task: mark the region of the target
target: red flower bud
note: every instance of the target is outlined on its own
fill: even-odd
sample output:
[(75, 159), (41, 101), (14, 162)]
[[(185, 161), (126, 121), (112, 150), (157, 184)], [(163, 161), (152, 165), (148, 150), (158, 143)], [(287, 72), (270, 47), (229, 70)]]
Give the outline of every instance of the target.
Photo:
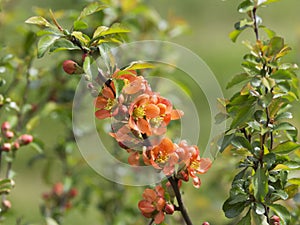
[(49, 193), (44, 193), (43, 192), (42, 197), (44, 200), (49, 200), (51, 196)]
[(273, 215), (271, 218), (270, 223), (272, 225), (280, 225), (280, 219), (277, 215)]
[(75, 62), (71, 60), (65, 60), (63, 63), (63, 69), (66, 73), (71, 74), (78, 74), (82, 73), (82, 70), (80, 66)]
[(167, 213), (165, 214), (173, 214), (174, 212), (174, 205), (172, 204), (166, 204), (164, 211)]
[(55, 195), (60, 196), (64, 193), (64, 187), (62, 183), (58, 182), (59, 183), (54, 184), (52, 191)]
[(1, 147), (1, 150), (7, 152), (9, 152), (11, 149), (11, 144), (9, 143), (3, 143)]
[(8, 130), (6, 132), (5, 130), (4, 136), (8, 139), (10, 139), (14, 137), (14, 133), (12, 131)]
[(202, 225), (211, 225), (207, 222), (203, 222)]
[(77, 196), (78, 194), (78, 192), (76, 188), (72, 188), (71, 190), (70, 188), (69, 195), (72, 199), (73, 198)]
[(32, 142), (33, 140), (33, 136), (32, 135), (24, 134), (19, 137), (19, 141), (21, 145), (26, 145)]
[(13, 148), (16, 150), (20, 148), (20, 143), (18, 142), (14, 142), (13, 144)]
[(11, 127), (9, 122), (6, 121), (2, 123), (1, 128), (2, 132), (9, 130)]

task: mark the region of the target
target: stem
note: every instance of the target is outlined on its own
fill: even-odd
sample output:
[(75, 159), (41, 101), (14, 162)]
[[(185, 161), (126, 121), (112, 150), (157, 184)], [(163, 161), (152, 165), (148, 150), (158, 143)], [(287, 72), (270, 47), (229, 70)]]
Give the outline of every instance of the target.
[(181, 194), (178, 187), (178, 179), (173, 177), (168, 177), (168, 180), (171, 184), (175, 194), (178, 204), (179, 211), (180, 211), (184, 220), (187, 225), (193, 225), (192, 221), (191, 220), (183, 203), (182, 199)]
[(259, 41), (259, 35), (257, 23), (257, 17), (256, 12), (257, 8), (255, 6), (254, 9), (252, 11), (253, 14), (252, 17), (254, 25), (254, 30), (256, 38), (256, 41)]
[(154, 221), (154, 219), (152, 218), (148, 225), (152, 225)]

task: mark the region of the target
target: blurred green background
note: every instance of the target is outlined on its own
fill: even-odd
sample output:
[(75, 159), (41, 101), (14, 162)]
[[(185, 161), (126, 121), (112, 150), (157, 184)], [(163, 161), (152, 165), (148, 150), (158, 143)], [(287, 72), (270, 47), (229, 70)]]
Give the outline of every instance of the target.
[[(201, 57), (208, 65), (217, 77), (226, 97), (230, 96), (234, 90), (225, 90), (226, 85), (232, 76), (240, 72), (243, 54), (248, 51), (241, 43), (241, 40), (247, 39), (253, 40), (254, 36), (251, 31), (243, 33), (236, 43), (231, 42), (228, 35), (233, 28), (233, 24), (243, 17), (236, 10), (239, 1), (231, 0), (226, 1), (216, 0), (205, 1), (201, 0), (188, 0), (184, 1), (178, 0), (149, 0), (144, 1), (160, 13), (162, 18), (176, 16), (186, 20), (190, 27), (189, 31), (171, 41), (182, 45), (190, 49)], [(186, 185), (184, 199), (196, 225), (208, 220), (213, 225), (234, 224), (225, 219), (221, 208), (223, 202), (226, 198), (227, 193), (234, 169), (235, 160), (225, 155), (220, 155), (215, 161), (212, 168), (207, 174), (202, 176), (202, 187), (197, 191), (190, 185)], [(48, 188), (41, 176), (41, 169), (45, 162), (41, 161), (28, 168), (28, 159), (35, 155), (35, 152), (23, 150), (18, 156), (15, 170), (17, 171), (16, 186), (11, 195), (13, 207), (12, 214), (16, 217), (24, 218), (24, 223), (37, 224), (43, 224), (38, 207), (41, 203), (40, 195)], [(79, 0), (53, 0), (49, 1), (41, 0), (0, 0), (1, 4), (5, 5), (4, 10), (5, 18), (0, 11), (0, 39), (1, 43), (17, 51), (25, 31), (30, 26), (24, 25), (24, 21), (34, 14), (33, 7), (40, 7), (54, 10), (73, 9), (80, 9), (87, 3)], [(278, 35), (283, 36), (288, 44), (292, 47), (293, 51), (285, 60), (300, 64), (300, 0), (282, 0), (260, 11), (259, 15), (263, 18), (263, 24), (276, 31)], [(79, 225), (83, 224), (100, 225), (105, 221), (105, 215), (99, 213), (91, 206), (84, 210), (80, 208), (69, 212), (65, 219), (65, 224)], [(61, 129), (58, 123), (54, 129), (52, 121), (50, 117), (39, 126), (38, 134), (39, 138), (45, 140), (48, 151), (52, 148), (59, 138), (66, 130)], [(84, 172), (92, 177), (90, 183), (99, 187), (100, 192), (109, 186), (109, 182), (94, 172), (86, 165)], [(122, 187), (135, 194), (126, 197), (128, 204), (136, 204), (142, 193), (141, 189), (133, 187)], [(65, 59), (62, 57), (46, 57), (47, 63), (54, 64)], [(295, 103), (295, 121), (300, 128), (299, 103)], [(8, 215), (8, 219), (4, 224), (15, 224), (13, 217)], [(45, 65), (45, 60), (37, 60), (35, 64)], [(141, 221), (134, 224), (143, 224)], [(74, 154), (81, 155), (76, 151)], [(125, 222), (119, 224), (129, 224)]]

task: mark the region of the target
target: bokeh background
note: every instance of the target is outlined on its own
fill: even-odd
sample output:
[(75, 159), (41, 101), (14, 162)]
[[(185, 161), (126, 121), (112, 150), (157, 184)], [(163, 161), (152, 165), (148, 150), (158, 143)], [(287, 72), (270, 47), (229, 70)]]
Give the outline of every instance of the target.
[[(240, 72), (243, 54), (247, 52), (247, 48), (241, 44), (241, 40), (247, 39), (253, 40), (254, 34), (249, 31), (242, 34), (236, 43), (232, 43), (228, 35), (233, 28), (233, 24), (243, 17), (236, 10), (239, 1), (231, 0), (226, 1), (216, 0), (205, 1), (201, 0), (188, 0), (184, 1), (176, 0), (148, 0), (144, 2), (158, 12), (162, 19), (180, 19), (185, 20), (189, 27), (183, 34), (170, 40), (190, 49), (201, 57), (211, 69), (217, 78), (222, 88), (225, 97), (229, 97), (235, 90), (226, 90), (226, 85), (232, 76)], [(125, 186), (113, 185), (95, 172), (82, 160), (80, 166), (80, 171), (86, 175), (84, 179), (78, 182), (83, 188), (85, 192), (81, 192), (81, 197), (90, 191), (84, 186), (89, 185), (98, 191), (99, 199), (88, 202), (77, 202), (76, 210), (71, 210), (65, 217), (64, 224), (80, 225), (85, 224), (95, 225), (106, 224), (111, 214), (121, 219), (114, 224), (145, 224), (144, 219), (135, 219), (140, 216), (137, 212), (129, 208), (116, 207), (113, 202), (109, 202), (107, 196), (114, 195), (115, 190), (121, 193), (119, 198), (123, 198), (122, 204), (128, 204), (135, 209), (142, 192), (142, 188)], [(49, 189), (51, 181), (59, 178), (59, 172), (61, 165), (54, 159), (46, 162), (42, 160), (37, 162), (30, 166), (28, 162), (37, 154), (29, 149), (19, 153), (15, 166), (17, 174), (15, 179), (17, 184), (11, 195), (13, 210), (7, 217), (5, 224), (15, 224), (16, 218), (22, 218), (22, 224), (43, 224), (43, 219), (39, 212), (39, 206), (42, 202), (41, 197), (42, 193)], [(225, 218), (221, 208), (227, 194), (232, 177), (235, 171), (235, 165), (236, 159), (225, 154), (218, 156), (209, 172), (202, 176), (202, 186), (198, 191), (190, 185), (186, 185), (183, 197), (196, 225), (208, 220), (213, 225), (235, 224)], [(80, 10), (88, 2), (81, 0), (53, 0), (49, 1), (39, 0), (0, 0), (0, 5), (4, 6), (0, 14), (0, 44), (17, 52), (23, 41), (24, 35), (30, 27), (23, 22), (28, 18), (34, 15), (36, 7), (47, 9), (51, 8), (53, 11), (71, 9)], [(300, 4), (299, 0), (282, 0), (259, 12), (265, 25), (274, 30), (292, 47), (293, 51), (285, 60), (300, 64), (300, 16), (299, 12)], [(69, 132), (54, 116), (42, 120), (35, 131), (36, 135), (45, 142), (45, 150), (51, 159), (53, 146)], [(35, 65), (45, 67), (49, 65), (60, 64), (65, 58), (64, 54), (55, 56), (48, 56), (44, 59), (35, 60)], [(296, 103), (294, 108), (295, 116), (294, 122), (300, 127), (300, 104)], [(207, 104), (196, 104), (205, 121), (207, 113)], [(201, 102), (204, 93), (199, 92), (190, 97), (196, 102)], [(49, 167), (45, 168), (45, 163), (52, 164), (52, 168), (59, 169), (54, 170)], [(202, 148), (205, 144), (200, 138), (199, 144)], [(75, 151), (71, 153), (80, 157), (79, 151)], [(103, 197), (102, 205), (99, 195)], [(210, 127), (203, 122), (204, 130), (206, 125)], [(204, 131), (203, 136), (208, 136)], [(45, 179), (46, 173), (49, 178)]]

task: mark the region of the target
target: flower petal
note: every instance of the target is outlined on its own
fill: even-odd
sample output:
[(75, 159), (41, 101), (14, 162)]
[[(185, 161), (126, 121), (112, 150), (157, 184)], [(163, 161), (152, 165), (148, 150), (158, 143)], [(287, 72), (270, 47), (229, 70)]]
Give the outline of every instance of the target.
[(142, 196), (143, 196), (144, 199), (150, 202), (154, 202), (157, 196), (156, 192), (152, 189), (147, 188), (146, 190), (145, 188), (145, 190)]
[(210, 159), (208, 158), (201, 158), (200, 161), (200, 167), (198, 171), (197, 172), (202, 174), (207, 172), (210, 167), (211, 167), (212, 163)]
[(155, 209), (155, 208), (151, 203), (146, 200), (142, 200), (138, 203), (138, 207), (142, 213), (152, 213)]
[(164, 213), (165, 212), (161, 211), (157, 213), (154, 218), (154, 222), (157, 224), (159, 224), (163, 222), (165, 217)]
[(110, 117), (111, 115), (110, 111), (103, 109), (99, 109), (101, 110), (97, 110), (95, 113), (95, 116), (99, 119), (104, 119)]
[(181, 118), (184, 114), (184, 112), (180, 110), (172, 110), (171, 113), (171, 120), (176, 120)]
[(94, 103), (96, 108), (104, 109), (106, 107), (107, 103), (107, 99), (102, 96), (100, 96), (96, 98), (95, 103)]
[(140, 132), (141, 130), (141, 133), (144, 133), (148, 135), (149, 137), (152, 134), (150, 124), (144, 119), (140, 119), (140, 117), (137, 121), (137, 126)]

